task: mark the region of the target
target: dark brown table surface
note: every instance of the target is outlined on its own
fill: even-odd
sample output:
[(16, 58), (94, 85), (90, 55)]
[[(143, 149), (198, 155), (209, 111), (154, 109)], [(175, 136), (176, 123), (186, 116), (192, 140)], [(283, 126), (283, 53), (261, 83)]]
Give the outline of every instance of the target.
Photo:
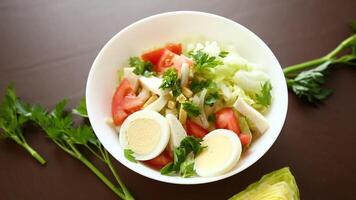
[[(336, 46), (339, 42), (350, 34), (347, 23), (356, 19), (356, 0), (325, 1), (321, 0), (288, 1), (284, 0), (246, 0), (172, 1), (158, 0), (124, 1), (112, 0), (108, 1), (32, 0), (0, 0), (0, 93), (2, 98), (6, 86), (10, 81), (14, 81), (19, 95), (29, 102), (42, 104), (50, 108), (62, 98), (68, 98), (71, 106), (75, 106), (84, 94), (87, 75), (95, 57), (106, 41), (123, 28), (139, 19), (162, 12), (178, 10), (196, 10), (214, 13), (227, 17), (244, 25), (261, 37), (271, 48), (283, 67), (292, 64), (323, 55)], [(230, 178), (210, 184), (185, 186), (162, 183), (144, 177), (115, 162), (121, 177), (137, 199), (225, 199), (242, 190), (249, 184), (259, 179), (262, 175), (285, 166), (290, 166), (298, 182), (302, 199), (356, 199), (356, 158), (355, 154), (356, 138), (356, 91), (356, 70), (338, 65), (332, 73), (326, 85), (335, 90), (334, 95), (319, 107), (314, 107), (302, 102), (292, 94), (289, 95), (289, 106), (288, 115), (282, 133), (273, 146), (258, 162), (241, 173)], [(29, 142), (49, 161), (45, 167), (40, 166), (18, 146), (11, 141), (0, 141), (0, 200), (15, 200), (34, 199), (38, 200), (89, 199), (116, 199), (115, 195), (98, 180), (86, 167), (60, 150), (38, 130), (32, 129), (25, 132)]]

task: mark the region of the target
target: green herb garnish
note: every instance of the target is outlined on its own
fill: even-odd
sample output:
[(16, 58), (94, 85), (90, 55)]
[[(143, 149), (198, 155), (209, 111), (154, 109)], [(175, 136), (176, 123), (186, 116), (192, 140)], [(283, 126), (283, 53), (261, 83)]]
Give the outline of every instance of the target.
[(130, 149), (124, 149), (124, 155), (126, 159), (132, 162), (137, 163), (137, 161), (133, 155), (135, 153)]
[(205, 88), (208, 88), (211, 83), (211, 81), (209, 80), (200, 80), (202, 81), (197, 80), (193, 80), (190, 85), (190, 88), (193, 93), (197, 93), (201, 91)]
[[(299, 97), (306, 100), (311, 103), (316, 104), (322, 102), (333, 92), (329, 89), (322, 88), (322, 86), (326, 81), (326, 75), (329, 67), (336, 64), (342, 64), (352, 66), (356, 66), (356, 34), (352, 35), (340, 43), (336, 48), (326, 55), (322, 57), (302, 63), (290, 66), (283, 69), (284, 75), (285, 75), (288, 87), (290, 89)], [(355, 28), (355, 23), (351, 23), (351, 28)], [(350, 50), (349, 52), (346, 50)]]
[(176, 97), (180, 95), (181, 94), (180, 79), (178, 78), (178, 74), (177, 69), (173, 68), (166, 70), (163, 75), (163, 79), (162, 83), (159, 88), (166, 89), (171, 89), (174, 97)]
[(209, 115), (207, 119), (208, 119), (209, 122), (214, 123), (215, 123), (216, 119), (216, 118), (215, 114), (210, 114), (212, 115)]
[(256, 94), (256, 103), (264, 106), (267, 107), (270, 105), (271, 105), (271, 101), (272, 97), (271, 94), (272, 86), (270, 82), (268, 81), (267, 81), (262, 84), (261, 85), (261, 89), (260, 93)]
[(205, 96), (204, 104), (209, 106), (213, 106), (219, 99), (220, 98), (220, 94), (217, 92), (210, 92), (212, 93), (208, 93), (206, 97)]
[(185, 102), (183, 103), (182, 104), (183, 108), (187, 113), (189, 116), (194, 117), (199, 116), (201, 113), (200, 108), (198, 106), (191, 102)]
[(197, 175), (195, 170), (194, 169), (194, 164), (195, 164), (193, 160), (187, 160), (183, 162), (180, 167), (180, 176), (184, 177), (182, 178), (186, 178), (190, 177), (195, 176)]
[[(70, 113), (65, 111), (66, 101), (64, 100), (58, 103), (52, 112), (48, 112), (42, 107), (38, 105), (31, 105), (18, 99), (11, 85), (10, 86), (4, 102), (0, 108), (0, 122), (1, 128), (6, 127), (4, 133), (7, 134), (11, 131), (11, 139), (15, 136), (12, 130), (16, 130), (16, 137), (19, 137), (18, 143), (26, 148), (42, 165), (45, 161), (39, 156), (40, 155), (27, 145), (21, 132), (20, 131), (24, 122), (30, 121), (35, 123), (41, 127), (50, 139), (64, 151), (81, 162), (86, 166), (107, 186), (117, 195), (122, 199), (133, 200), (133, 198), (119, 177), (111, 161), (109, 154), (101, 144), (95, 135), (91, 127), (87, 125), (82, 125), (78, 127), (75, 127)], [(82, 148), (86, 148), (90, 153), (105, 163), (110, 170), (118, 184), (118, 186), (112, 182), (81, 152)], [(86, 113), (86, 107), (84, 103), (81, 103), (80, 108), (73, 112), (82, 116), (86, 116), (82, 113)], [(7, 119), (3, 119), (4, 114), (7, 115), (12, 114)], [(11, 129), (7, 126), (10, 125)]]
[(189, 54), (193, 59), (195, 64), (194, 68), (197, 72), (201, 72), (208, 68), (213, 68), (219, 65), (221, 65), (224, 63), (220, 60), (216, 58), (218, 57), (212, 56), (200, 50), (195, 53), (191, 52)]
[(289, 88), (291, 88), (294, 93), (299, 97), (305, 99), (309, 102), (312, 103), (316, 103), (321, 102), (327, 98), (332, 92), (332, 90), (323, 88), (320, 86), (326, 82), (326, 75), (328, 67), (329, 66), (331, 62), (325, 62), (325, 63), (311, 70), (306, 71), (302, 72), (299, 74), (293, 79), (288, 80), (287, 83)]
[(88, 115), (86, 107), (86, 101), (85, 97), (83, 97), (80, 102), (79, 106), (72, 110), (73, 114), (75, 114), (85, 118), (88, 118)]
[(219, 53), (219, 57), (224, 58), (230, 53), (226, 51), (222, 51)]
[(181, 141), (180, 146), (175, 148), (173, 152), (174, 156), (174, 161), (168, 164), (160, 170), (161, 174), (168, 175), (170, 175), (179, 174), (180, 176), (187, 177), (193, 176), (195, 174), (194, 167), (194, 162), (193, 162), (188, 158), (191, 153), (195, 157), (201, 153), (205, 147), (201, 145), (202, 139), (193, 137), (194, 136), (187, 136)]
[(136, 68), (133, 71), (135, 74), (144, 76), (148, 77), (154, 75), (154, 73), (152, 71), (152, 65), (151, 63), (146, 61), (142, 61), (140, 58), (136, 57), (130, 57), (129, 61), (129, 65), (134, 68)]
[(27, 104), (21, 103), (14, 90), (13, 85), (10, 85), (7, 89), (6, 94), (3, 100), (0, 105), (0, 128), (4, 131), (0, 131), (0, 135), (4, 138), (12, 139), (14, 141), (23, 148), (34, 158), (42, 165), (46, 163), (45, 159), (35, 150), (28, 144), (23, 134), (22, 129), (23, 126), (28, 120), (27, 116), (21, 115), (18, 110), (25, 112), (28, 108)]

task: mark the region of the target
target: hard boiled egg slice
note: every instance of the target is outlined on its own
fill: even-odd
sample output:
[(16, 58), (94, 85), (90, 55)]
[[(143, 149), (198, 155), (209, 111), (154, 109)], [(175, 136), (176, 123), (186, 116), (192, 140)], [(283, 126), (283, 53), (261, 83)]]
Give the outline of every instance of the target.
[(134, 113), (129, 116), (123, 123), (120, 129), (119, 141), (123, 149), (131, 149), (134, 153), (136, 160), (148, 160), (154, 158), (160, 154), (164, 150), (168, 143), (170, 135), (170, 131), (168, 123), (165, 117), (158, 113), (154, 111), (148, 110), (142, 110)]
[(239, 139), (237, 135), (232, 131), (225, 129), (216, 129), (207, 134), (203, 139), (202, 145), (208, 147), (196, 157), (195, 162), (195, 169), (197, 174), (202, 177), (205, 177), (221, 175), (231, 170), (237, 163), (240, 158), (242, 150), (241, 144)]

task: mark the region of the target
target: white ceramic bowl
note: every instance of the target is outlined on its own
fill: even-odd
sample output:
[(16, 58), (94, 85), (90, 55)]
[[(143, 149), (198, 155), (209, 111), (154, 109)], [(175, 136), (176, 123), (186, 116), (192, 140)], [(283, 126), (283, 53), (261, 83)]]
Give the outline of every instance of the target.
[[(243, 26), (235, 22), (220, 16), (201, 12), (183, 11), (171, 12), (155, 15), (141, 20), (123, 29), (107, 42), (96, 58), (91, 68), (87, 82), (86, 91), (86, 100), (89, 118), (92, 126), (96, 134), (100, 141), (113, 157), (114, 157), (121, 163), (132, 170), (144, 176), (163, 182), (179, 184), (196, 184), (207, 183), (223, 179), (229, 177), (238, 173), (250, 166), (263, 156), (275, 141), (279, 134), (284, 123), (287, 111), (288, 102), (287, 89), (283, 73), (281, 67), (273, 53), (263, 41), (252, 32)], [(159, 46), (169, 42), (174, 42), (195, 37), (203, 37), (207, 39), (217, 41), (222, 43), (235, 45), (239, 53), (245, 58), (250, 61), (266, 66), (273, 88), (272, 94), (273, 100), (270, 111), (266, 116), (270, 124), (269, 130), (256, 140), (234, 168), (229, 172), (221, 176), (209, 177), (202, 177), (186, 178), (165, 176), (154, 170), (141, 164), (136, 164), (129, 161), (124, 157), (122, 148), (120, 147), (118, 134), (106, 122), (107, 118), (111, 118), (111, 104), (112, 96), (117, 85), (117, 70), (121, 67), (125, 66), (129, 57), (141, 54), (143, 50)]]

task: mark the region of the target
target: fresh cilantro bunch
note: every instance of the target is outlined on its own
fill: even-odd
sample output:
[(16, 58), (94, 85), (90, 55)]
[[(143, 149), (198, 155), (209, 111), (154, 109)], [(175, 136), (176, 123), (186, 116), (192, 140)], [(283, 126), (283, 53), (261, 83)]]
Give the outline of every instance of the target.
[(178, 78), (178, 74), (177, 69), (173, 68), (169, 68), (171, 69), (166, 70), (163, 75), (163, 80), (161, 86), (160, 84), (160, 88), (165, 89), (171, 89), (174, 97), (176, 97), (180, 95), (182, 93), (180, 83), (180, 79)]
[(177, 174), (183, 177), (190, 177), (196, 175), (194, 168), (194, 163), (193, 158), (200, 154), (201, 153), (205, 147), (201, 145), (202, 139), (191, 136), (187, 136), (181, 141), (180, 146), (175, 148), (173, 152), (174, 157), (173, 158), (173, 162), (172, 162), (168, 164), (160, 170), (161, 174), (168, 175), (177, 175)]
[[(356, 34), (352, 35), (340, 43), (336, 48), (326, 55), (322, 57), (302, 63), (294, 65), (284, 68), (284, 75), (285, 75), (288, 87), (290, 89), (299, 97), (306, 100), (311, 103), (316, 104), (323, 102), (324, 100), (332, 94), (332, 90), (321, 87), (326, 81), (327, 77), (327, 73), (330, 67), (337, 64), (341, 64), (351, 66), (356, 66)], [(356, 32), (356, 23), (354, 22), (350, 25), (354, 32)]]
[(35, 150), (28, 144), (23, 134), (22, 129), (23, 126), (28, 120), (27, 116), (24, 116), (18, 113), (18, 110), (24, 109), (20, 102), (19, 98), (18, 98), (12, 85), (7, 88), (6, 94), (3, 100), (0, 105), (0, 128), (4, 131), (0, 132), (0, 136), (11, 139), (21, 146), (34, 158), (42, 165), (46, 163), (45, 159)]

